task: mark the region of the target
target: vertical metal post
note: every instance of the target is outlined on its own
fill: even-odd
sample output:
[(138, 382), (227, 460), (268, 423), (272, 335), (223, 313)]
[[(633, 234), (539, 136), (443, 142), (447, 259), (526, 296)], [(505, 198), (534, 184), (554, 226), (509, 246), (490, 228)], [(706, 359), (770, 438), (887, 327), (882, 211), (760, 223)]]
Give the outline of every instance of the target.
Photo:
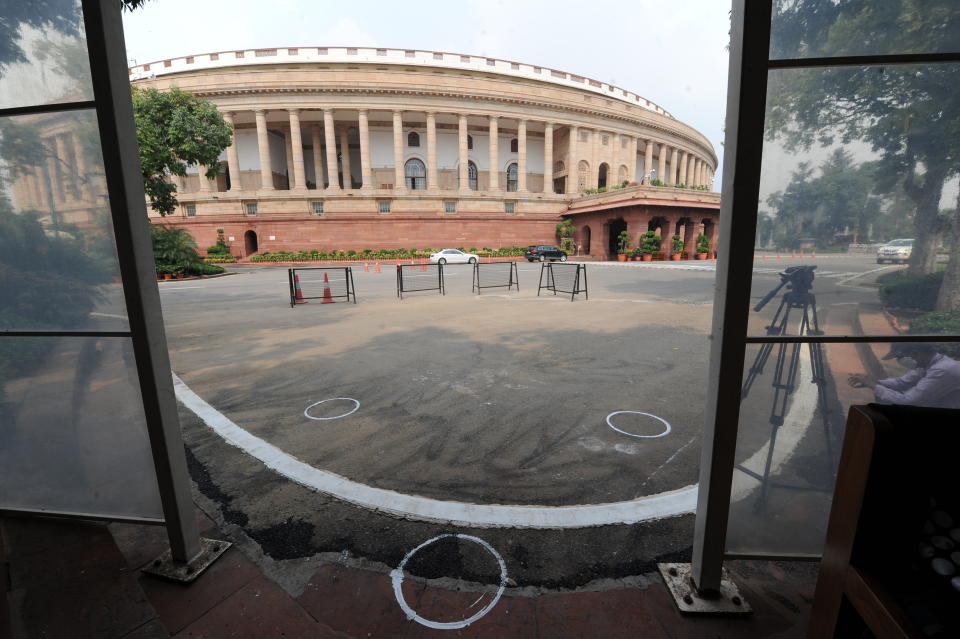
[(151, 242), (138, 154), (119, 2), (115, 0), (84, 0), (82, 5), (107, 187), (127, 311), (147, 427), (172, 556), (175, 562), (188, 563), (201, 553), (201, 545), (194, 513), (162, 319), (160, 299), (155, 277)]
[(741, 388), (751, 284), (764, 126), (771, 11), (771, 0), (734, 0), (732, 13), (725, 149), (721, 211), (720, 257), (718, 261), (707, 394), (693, 550), (692, 578), (700, 591), (720, 591), (730, 504), (730, 495), (738, 428)]

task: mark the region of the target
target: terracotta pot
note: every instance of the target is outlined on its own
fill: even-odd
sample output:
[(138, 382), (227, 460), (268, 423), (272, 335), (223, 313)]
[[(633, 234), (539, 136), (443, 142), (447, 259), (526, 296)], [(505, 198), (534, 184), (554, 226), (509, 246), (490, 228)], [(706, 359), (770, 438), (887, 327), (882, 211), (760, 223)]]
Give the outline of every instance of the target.
[(169, 280), (173, 279), (173, 278), (172, 274), (168, 273), (164, 274), (164, 280)]
[(671, 255), (671, 260), (674, 261), (680, 261), (681, 259), (681, 255), (680, 253), (676, 253)]
[(626, 261), (627, 257), (625, 254), (618, 254), (618, 261), (622, 261), (620, 262)]
[(696, 255), (696, 259), (699, 260), (706, 260), (707, 254), (705, 253), (697, 253)]
[(185, 279), (186, 277), (186, 275), (182, 273), (178, 273), (177, 275), (176, 273), (176, 279)]
[(652, 254), (644, 254), (640, 257), (642, 261), (647, 262), (652, 261), (653, 257)]

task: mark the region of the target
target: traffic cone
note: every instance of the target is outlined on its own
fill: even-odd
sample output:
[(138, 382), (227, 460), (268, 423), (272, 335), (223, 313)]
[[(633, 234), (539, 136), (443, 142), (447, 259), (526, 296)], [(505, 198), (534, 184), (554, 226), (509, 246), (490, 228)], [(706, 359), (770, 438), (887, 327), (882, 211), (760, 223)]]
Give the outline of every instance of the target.
[(328, 274), (324, 272), (324, 291), (323, 295), (322, 304), (335, 303), (330, 289), (329, 284)]
[(811, 253), (811, 258), (816, 258), (816, 253), (814, 249)]
[(792, 250), (791, 251), (791, 256), (792, 258), (796, 258), (796, 250), (794, 249)]
[(381, 273), (381, 269), (379, 261), (378, 260), (375, 264), (375, 272), (377, 273)]
[(421, 260), (421, 271), (427, 271), (427, 261), (425, 260)]
[(363, 270), (365, 273), (369, 272), (369, 267), (368, 263), (364, 263)]
[(779, 251), (778, 251), (776, 255), (776, 259), (780, 260), (781, 259), (782, 259), (780, 254)]
[(300, 283), (298, 274), (294, 273), (295, 299), (295, 304), (305, 304), (310, 303), (303, 298)]

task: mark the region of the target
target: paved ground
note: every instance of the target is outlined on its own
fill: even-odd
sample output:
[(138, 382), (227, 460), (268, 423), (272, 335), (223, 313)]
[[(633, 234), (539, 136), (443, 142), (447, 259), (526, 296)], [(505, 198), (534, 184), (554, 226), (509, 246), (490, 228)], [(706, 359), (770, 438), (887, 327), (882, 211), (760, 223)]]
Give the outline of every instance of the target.
[[(162, 283), (161, 290), (174, 370), (190, 389), (233, 424), (290, 456), (282, 462), (332, 472), (363, 486), (441, 501), (483, 505), (568, 506), (621, 502), (684, 489), (696, 483), (714, 274), (710, 263), (589, 264), (590, 301), (536, 296), (537, 265), (520, 264), (520, 292), (495, 289), (473, 296), (467, 267), (448, 268), (447, 296), (423, 292), (397, 301), (392, 267), (379, 274), (354, 271), (360, 304), (288, 306), (285, 268), (236, 267), (237, 275), (212, 280)], [(635, 524), (561, 530), (520, 528), (457, 527), (374, 512), (301, 486), (275, 471), (277, 457), (256, 459), (228, 443), (186, 407), (181, 411), (191, 471), (215, 519), (256, 541), (269, 558), (289, 562), (285, 578), (299, 580), (296, 562), (323, 552), (341, 553), (351, 561), (396, 566), (408, 551), (443, 531), (477, 534), (500, 551), (516, 580), (535, 587), (581, 586), (599, 579), (647, 573), (658, 559), (686, 557), (691, 539), (691, 516), (677, 516)], [(817, 295), (825, 330), (850, 332), (857, 304), (875, 298), (873, 260), (847, 256), (818, 258)], [(807, 390), (801, 388), (791, 421), (777, 443), (775, 461), (782, 474), (804, 472), (810, 484), (829, 482), (830, 466), (823, 462), (824, 438)], [(414, 570), (425, 576), (445, 576), (482, 582), (496, 578), (496, 565), (482, 549), (461, 543), (462, 548)], [(770, 433), (768, 414), (773, 392), (769, 368), (751, 393), (749, 412), (760, 416), (743, 434), (740, 457), (750, 469), (763, 460)], [(734, 538), (746, 548), (774, 542), (811, 511), (824, 508), (822, 492), (809, 498), (770, 499), (775, 509), (788, 501), (804, 505), (794, 517), (764, 517), (784, 524)], [(667, 420), (672, 430), (662, 437), (637, 437), (612, 430), (606, 420), (612, 411), (643, 411)], [(342, 419), (308, 420), (303, 411), (321, 399), (355, 398), (360, 408)], [(661, 422), (641, 414), (612, 416), (610, 423), (632, 435), (655, 435), (666, 430)], [(754, 291), (756, 300), (778, 283), (777, 269), (801, 260), (758, 262)], [(745, 513), (757, 513), (757, 482), (743, 480), (734, 488)], [(310, 408), (312, 417), (331, 417), (353, 409), (356, 403), (338, 399)], [(833, 413), (841, 415), (848, 398), (839, 396), (831, 375), (827, 395)], [(757, 314), (758, 330), (775, 304)]]

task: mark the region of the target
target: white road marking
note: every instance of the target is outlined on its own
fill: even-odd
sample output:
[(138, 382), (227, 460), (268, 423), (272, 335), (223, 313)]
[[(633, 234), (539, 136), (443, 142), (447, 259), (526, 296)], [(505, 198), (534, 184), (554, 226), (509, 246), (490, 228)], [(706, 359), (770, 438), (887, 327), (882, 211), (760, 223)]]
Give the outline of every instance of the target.
[(696, 507), (697, 485), (626, 501), (590, 505), (558, 506), (483, 504), (432, 499), (364, 485), (331, 472), (315, 468), (240, 427), (193, 392), (177, 375), (172, 374), (177, 399), (227, 442), (262, 462), (273, 471), (310, 489), (333, 496), (356, 505), (408, 518), (477, 527), (503, 527), (565, 529), (617, 524), (631, 524), (691, 513)]
[[(471, 535), (447, 533), (437, 536), (422, 543), (405, 555), (399, 566), (390, 573), (393, 588), (396, 600), (408, 618), (426, 627), (437, 629), (457, 629), (466, 627), (484, 616), (497, 604), (505, 589), (508, 577), (505, 563), (501, 555), (486, 541)], [(428, 620), (418, 615), (407, 603), (402, 592), (403, 570), (408, 561), (421, 549), (439, 540), (450, 537), (472, 541), (480, 545), (493, 555), (498, 563), (500, 570), (500, 583), (497, 591), (492, 601), (478, 612), (464, 620), (452, 622), (439, 622)], [(482, 596), (469, 607), (476, 604)]]
[[(338, 397), (336, 398), (330, 398), (313, 403), (304, 410), (304, 416), (311, 420), (324, 421), (333, 420), (348, 416), (360, 408), (360, 403), (357, 399), (342, 397)], [(311, 416), (308, 412), (312, 407), (331, 401), (336, 401), (341, 400), (350, 401), (354, 403), (354, 407), (350, 410), (340, 415), (329, 417), (317, 417)]]
[[(618, 432), (632, 437), (643, 438), (657, 438), (665, 436), (671, 432), (671, 425), (664, 419), (656, 415), (640, 411), (624, 410), (611, 412), (606, 418), (606, 424), (612, 429)], [(659, 421), (665, 426), (665, 430), (659, 434), (651, 435), (641, 435), (628, 432), (616, 427), (611, 421), (611, 417), (621, 414), (637, 414), (647, 416)]]

